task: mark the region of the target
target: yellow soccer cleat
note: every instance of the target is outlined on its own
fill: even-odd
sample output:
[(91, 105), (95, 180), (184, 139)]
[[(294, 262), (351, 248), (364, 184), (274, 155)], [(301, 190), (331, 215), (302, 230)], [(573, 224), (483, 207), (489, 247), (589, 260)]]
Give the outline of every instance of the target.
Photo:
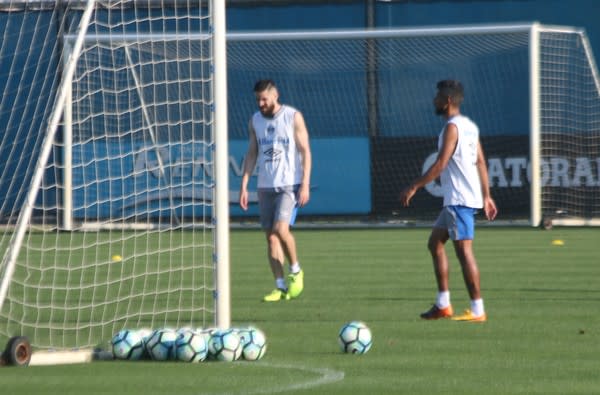
[(289, 292), (279, 289), (274, 289), (272, 292), (264, 296), (263, 299), (264, 302), (276, 302), (282, 300), (289, 300), (290, 298)]
[(302, 293), (303, 289), (303, 280), (304, 274), (302, 269), (298, 273), (294, 274), (289, 274), (288, 279), (289, 284), (288, 285), (288, 293), (291, 298), (297, 298)]
[(465, 310), (464, 314), (450, 318), (454, 321), (473, 322), (484, 322), (487, 320), (487, 316), (484, 312), (482, 315), (478, 316), (473, 316), (472, 311), (468, 309), (466, 310)]

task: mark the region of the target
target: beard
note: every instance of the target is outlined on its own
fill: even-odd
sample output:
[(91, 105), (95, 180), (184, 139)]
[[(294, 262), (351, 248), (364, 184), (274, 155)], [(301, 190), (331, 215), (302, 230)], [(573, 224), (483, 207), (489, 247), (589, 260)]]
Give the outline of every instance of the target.
[(263, 116), (272, 117), (274, 114), (275, 105), (273, 104), (268, 106), (264, 106), (264, 107), (259, 109), (261, 113)]
[(438, 115), (446, 115), (447, 111), (447, 107), (442, 108), (436, 107), (435, 110), (435, 114)]

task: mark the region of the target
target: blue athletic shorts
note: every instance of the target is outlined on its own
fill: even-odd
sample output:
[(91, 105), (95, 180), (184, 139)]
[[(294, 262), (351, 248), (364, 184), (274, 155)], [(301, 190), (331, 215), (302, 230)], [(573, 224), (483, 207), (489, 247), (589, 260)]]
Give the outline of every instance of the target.
[(477, 209), (463, 206), (444, 206), (433, 227), (447, 229), (450, 238), (455, 241), (460, 240), (474, 240), (474, 219)]

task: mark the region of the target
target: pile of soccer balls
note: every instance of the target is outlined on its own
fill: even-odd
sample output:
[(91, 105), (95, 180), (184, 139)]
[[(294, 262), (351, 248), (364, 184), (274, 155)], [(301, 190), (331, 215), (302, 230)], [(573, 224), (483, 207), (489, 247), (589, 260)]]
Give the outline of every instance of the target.
[(267, 347), (265, 334), (259, 329), (251, 326), (246, 328), (216, 329), (196, 329), (184, 328), (176, 330), (166, 328), (154, 330), (141, 329), (137, 330), (123, 329), (113, 336), (111, 343), (112, 354), (115, 359), (126, 360), (142, 360), (199, 362), (207, 360), (226, 361), (234, 361), (242, 358), (249, 361), (255, 361), (261, 359), (266, 352)]

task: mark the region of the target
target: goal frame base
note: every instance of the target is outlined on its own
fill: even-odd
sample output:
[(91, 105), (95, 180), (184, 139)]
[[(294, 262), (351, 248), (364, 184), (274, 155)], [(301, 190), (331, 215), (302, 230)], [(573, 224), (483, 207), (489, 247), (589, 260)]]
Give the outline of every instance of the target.
[(109, 351), (94, 349), (81, 349), (77, 350), (47, 350), (34, 352), (31, 356), (30, 366), (43, 366), (56, 365), (77, 364), (90, 363), (94, 361), (113, 360), (113, 355)]

